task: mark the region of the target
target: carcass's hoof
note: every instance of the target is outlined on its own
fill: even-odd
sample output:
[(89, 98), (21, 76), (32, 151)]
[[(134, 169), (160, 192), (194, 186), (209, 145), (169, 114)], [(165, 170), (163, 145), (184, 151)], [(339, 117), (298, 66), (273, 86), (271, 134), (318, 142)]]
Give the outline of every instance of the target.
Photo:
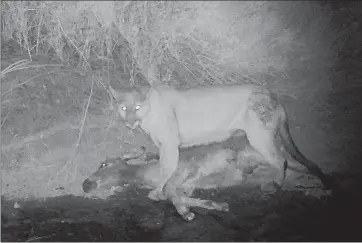
[(184, 219), (189, 222), (190, 221), (191, 221), (195, 218), (195, 214), (191, 212), (188, 213), (184, 215), (183, 216)]
[(222, 203), (220, 204), (221, 206), (221, 211), (225, 212), (229, 212), (229, 205), (226, 203)]

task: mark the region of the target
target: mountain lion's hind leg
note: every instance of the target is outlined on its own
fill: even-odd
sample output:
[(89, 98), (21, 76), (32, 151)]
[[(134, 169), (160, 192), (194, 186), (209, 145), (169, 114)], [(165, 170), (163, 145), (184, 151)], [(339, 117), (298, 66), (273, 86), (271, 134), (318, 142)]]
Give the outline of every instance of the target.
[(252, 128), (247, 131), (247, 137), (251, 146), (263, 157), (265, 161), (269, 166), (267, 167), (263, 166), (259, 166), (253, 173), (261, 173), (266, 180), (261, 185), (262, 190), (267, 191), (278, 189), (275, 184), (276, 183), (279, 188), (281, 187), (285, 178), (285, 160), (280, 150), (277, 148), (275, 138), (275, 131), (267, 129), (266, 130), (262, 124), (256, 124), (254, 123)]

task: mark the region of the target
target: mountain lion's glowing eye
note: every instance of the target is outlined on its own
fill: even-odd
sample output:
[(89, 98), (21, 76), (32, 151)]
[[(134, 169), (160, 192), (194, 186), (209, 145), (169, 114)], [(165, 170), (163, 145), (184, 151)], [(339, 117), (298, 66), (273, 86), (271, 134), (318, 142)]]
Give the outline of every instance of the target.
[(107, 164), (106, 163), (102, 163), (100, 166), (100, 168), (103, 168), (107, 166)]
[(124, 111), (128, 110), (127, 109), (127, 107), (123, 106), (122, 109)]
[(139, 110), (141, 107), (142, 106), (138, 105), (135, 107), (135, 110)]

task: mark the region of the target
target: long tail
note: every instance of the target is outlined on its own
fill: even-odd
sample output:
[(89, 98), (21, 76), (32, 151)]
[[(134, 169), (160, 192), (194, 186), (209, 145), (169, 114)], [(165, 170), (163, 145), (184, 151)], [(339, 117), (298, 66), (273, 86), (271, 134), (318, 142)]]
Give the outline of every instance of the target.
[(289, 128), (288, 123), (287, 117), (283, 108), (281, 107), (280, 107), (279, 111), (281, 115), (281, 120), (279, 130), (282, 143), (286, 151), (297, 161), (303, 165), (308, 169), (311, 174), (316, 176), (321, 180), (324, 185), (325, 189), (330, 189), (332, 186), (332, 178), (322, 172), (322, 171), (317, 164), (312, 161), (308, 160), (300, 151), (295, 144), (291, 136)]

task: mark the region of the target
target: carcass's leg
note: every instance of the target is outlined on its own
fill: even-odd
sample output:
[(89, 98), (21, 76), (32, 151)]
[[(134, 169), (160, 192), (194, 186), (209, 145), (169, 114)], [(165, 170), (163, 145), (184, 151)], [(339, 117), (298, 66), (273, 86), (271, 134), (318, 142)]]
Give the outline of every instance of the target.
[(227, 203), (219, 203), (209, 200), (204, 200), (188, 197), (182, 196), (172, 197), (172, 202), (176, 208), (178, 212), (186, 221), (190, 221), (194, 219), (195, 217), (194, 213), (190, 212), (189, 208), (192, 207), (199, 207), (204, 208), (210, 210), (215, 210), (227, 212), (229, 211), (229, 207)]

